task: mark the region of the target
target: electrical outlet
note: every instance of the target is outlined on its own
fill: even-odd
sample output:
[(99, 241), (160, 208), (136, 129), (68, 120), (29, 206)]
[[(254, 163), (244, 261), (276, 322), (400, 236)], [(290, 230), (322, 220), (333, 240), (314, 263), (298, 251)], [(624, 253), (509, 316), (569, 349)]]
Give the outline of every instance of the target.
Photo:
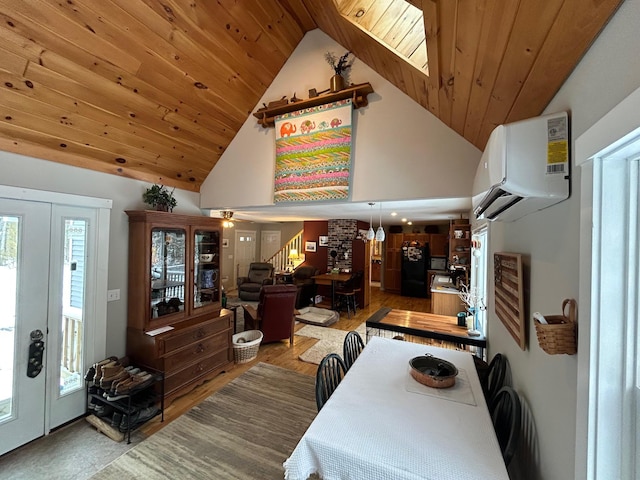
[(107, 300), (108, 302), (113, 301), (120, 300), (120, 289), (116, 289), (112, 290), (108, 290), (107, 295)]

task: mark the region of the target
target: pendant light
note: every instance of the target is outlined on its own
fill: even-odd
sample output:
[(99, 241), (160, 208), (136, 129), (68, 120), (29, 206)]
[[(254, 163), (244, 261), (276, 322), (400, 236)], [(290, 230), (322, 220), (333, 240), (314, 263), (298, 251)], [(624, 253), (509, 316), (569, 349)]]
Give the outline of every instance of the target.
[(375, 235), (375, 240), (381, 242), (385, 241), (385, 233), (383, 228), (381, 224), (381, 202), (380, 205), (380, 222), (379, 226)]
[(366, 239), (369, 241), (374, 240), (375, 236), (375, 233), (372, 226), (372, 214), (373, 206), (376, 204), (373, 202), (369, 202), (368, 204), (370, 205), (371, 209), (370, 223), (370, 227), (367, 233)]

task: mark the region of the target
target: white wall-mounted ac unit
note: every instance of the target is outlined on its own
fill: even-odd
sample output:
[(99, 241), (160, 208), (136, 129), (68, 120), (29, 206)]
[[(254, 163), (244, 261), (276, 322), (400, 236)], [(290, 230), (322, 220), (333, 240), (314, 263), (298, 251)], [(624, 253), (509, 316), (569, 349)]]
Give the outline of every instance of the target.
[(478, 167), (474, 181), (472, 202), (474, 215), (479, 219), (513, 221), (532, 212), (544, 209), (569, 197), (569, 133), (568, 116), (565, 111), (498, 126), (494, 129), (490, 136)]

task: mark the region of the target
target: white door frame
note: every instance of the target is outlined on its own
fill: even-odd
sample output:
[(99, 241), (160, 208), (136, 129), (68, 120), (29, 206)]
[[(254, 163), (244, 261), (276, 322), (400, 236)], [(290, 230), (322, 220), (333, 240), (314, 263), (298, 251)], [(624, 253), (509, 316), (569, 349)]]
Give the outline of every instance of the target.
[[(0, 185), (0, 197), (11, 200), (47, 204), (52, 207), (51, 218), (54, 218), (54, 210), (61, 214), (84, 212), (91, 210), (90, 220), (93, 224), (93, 234), (87, 240), (87, 248), (91, 250), (92, 266), (86, 280), (86, 292), (90, 292), (86, 299), (84, 306), (86, 318), (91, 320), (91, 328), (87, 329), (84, 341), (84, 366), (89, 365), (106, 357), (107, 292), (110, 215), (113, 200)], [(86, 401), (83, 388), (81, 395), (75, 395), (72, 401), (68, 398), (61, 402), (57, 384), (59, 377), (56, 345), (47, 345), (44, 350), (47, 357), (48, 371), (44, 372), (48, 386), (44, 413), (44, 433), (48, 434), (51, 429), (84, 413)], [(46, 283), (56, 282), (57, 274), (48, 264), (46, 268), (50, 273)], [(52, 312), (49, 307), (49, 321), (57, 322), (61, 319), (59, 311)], [(66, 408), (68, 413), (58, 414), (51, 409)]]
[(576, 140), (576, 165), (580, 167), (581, 190), (580, 207), (580, 268), (576, 429), (575, 479), (593, 480), (604, 478), (637, 478), (640, 444), (639, 434), (640, 394), (638, 387), (640, 375), (638, 314), (638, 287), (640, 280), (638, 203), (640, 194), (638, 190), (640, 143), (640, 89), (637, 89)]

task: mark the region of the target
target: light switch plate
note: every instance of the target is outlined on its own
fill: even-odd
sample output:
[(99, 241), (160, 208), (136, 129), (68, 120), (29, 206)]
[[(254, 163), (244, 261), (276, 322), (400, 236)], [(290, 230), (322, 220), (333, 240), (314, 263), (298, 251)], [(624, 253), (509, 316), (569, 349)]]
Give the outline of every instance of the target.
[(107, 295), (107, 300), (108, 302), (113, 301), (120, 300), (120, 289), (115, 289), (111, 290), (108, 290)]

